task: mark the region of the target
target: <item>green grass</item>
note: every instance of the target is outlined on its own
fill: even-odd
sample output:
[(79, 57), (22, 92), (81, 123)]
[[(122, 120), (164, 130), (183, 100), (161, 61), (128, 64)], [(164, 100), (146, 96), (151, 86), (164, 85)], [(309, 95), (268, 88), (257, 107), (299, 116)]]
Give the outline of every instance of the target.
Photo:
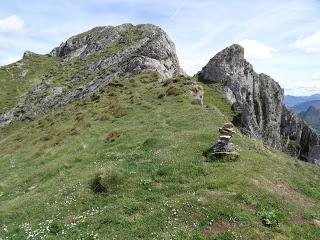
[[(4, 239), (32, 239), (127, 239), (319, 239), (320, 227), (310, 223), (315, 219), (320, 219), (320, 167), (299, 161), (269, 148), (238, 133), (234, 137), (234, 142), (240, 150), (240, 159), (233, 162), (207, 162), (202, 153), (217, 141), (219, 128), (225, 121), (233, 119), (233, 112), (213, 85), (205, 85), (205, 106), (194, 105), (188, 89), (189, 79), (177, 78), (164, 83), (158, 82), (156, 74), (146, 73), (127, 79), (121, 79), (123, 86), (114, 85), (105, 87), (97, 96), (72, 103), (57, 111), (30, 122), (16, 123), (0, 131), (0, 236)], [(178, 94), (166, 94), (172, 88), (179, 89)], [(97, 184), (106, 187), (101, 191), (95, 191)]]
[[(57, 60), (43, 55), (31, 55), (33, 56), (23, 59), (16, 63), (0, 68), (0, 114), (4, 113), (14, 106), (14, 105), (19, 98), (29, 92), (35, 86), (40, 83), (43, 79), (45, 74), (51, 70), (57, 67)], [(19, 75), (23, 70), (27, 70), (27, 73), (25, 77), (19, 77)]]

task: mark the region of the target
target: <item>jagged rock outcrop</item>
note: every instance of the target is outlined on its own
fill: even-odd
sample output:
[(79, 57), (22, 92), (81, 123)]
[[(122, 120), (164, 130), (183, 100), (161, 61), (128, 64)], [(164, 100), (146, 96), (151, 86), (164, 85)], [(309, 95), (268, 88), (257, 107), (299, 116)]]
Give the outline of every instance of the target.
[(82, 60), (86, 60), (92, 56), (98, 54), (106, 55), (105, 56), (86, 67), (90, 70), (106, 68), (112, 65), (126, 63), (120, 70), (123, 73), (130, 74), (138, 72), (142, 70), (155, 70), (164, 78), (168, 78), (178, 74), (183, 74), (175, 50), (174, 44), (166, 33), (159, 27), (149, 24), (145, 24), (134, 26), (131, 24), (125, 24), (115, 27), (108, 26), (106, 27), (97, 27), (89, 31), (70, 38), (59, 46), (51, 51), (50, 55), (56, 57), (62, 57), (68, 59), (78, 58)]
[(30, 57), (34, 56), (32, 55), (36, 55), (36, 54), (28, 50), (23, 53), (23, 57), (24, 59)]
[(244, 133), (256, 139), (260, 139), (265, 143), (276, 149), (288, 151), (293, 155), (310, 162), (316, 163), (320, 163), (319, 136), (314, 130), (301, 120), (298, 116), (287, 109), (284, 104), (284, 97), (283, 90), (275, 80), (264, 74), (257, 74), (253, 69), (252, 65), (245, 60), (244, 55), (244, 49), (240, 46), (235, 44), (225, 49), (212, 58), (209, 62), (198, 74), (201, 79), (206, 82), (220, 83), (223, 91), (234, 110), (238, 112), (239, 116), (235, 119), (235, 123), (241, 128)]
[[(49, 56), (55, 63), (55, 68), (43, 76), (42, 83), (37, 86), (30, 92), (22, 97), (13, 109), (0, 116), (0, 127), (4, 127), (14, 121), (22, 121), (28, 119), (32, 119), (39, 115), (56, 109), (77, 99), (91, 95), (115, 79), (120, 78), (127, 77), (142, 71), (157, 71), (161, 79), (166, 79), (178, 75), (184, 74), (179, 64), (174, 45), (167, 34), (159, 27), (149, 24), (138, 25), (126, 24), (115, 27), (97, 27), (87, 32), (72, 37), (58, 47), (52, 50)], [(34, 54), (28, 51), (24, 55), (24, 59), (32, 57)]]

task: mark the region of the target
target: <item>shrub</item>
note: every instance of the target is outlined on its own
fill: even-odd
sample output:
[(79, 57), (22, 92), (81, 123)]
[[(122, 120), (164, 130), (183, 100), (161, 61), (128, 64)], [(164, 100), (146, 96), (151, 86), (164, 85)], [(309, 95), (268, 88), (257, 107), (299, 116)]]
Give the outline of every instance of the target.
[(52, 137), (53, 136), (46, 134), (48, 135), (43, 135), (45, 136), (40, 137), (40, 141), (49, 141)]
[(101, 114), (98, 119), (98, 120), (102, 121), (106, 121), (110, 119), (110, 117), (106, 114)]
[(295, 151), (300, 151), (301, 149), (301, 147), (300, 143), (296, 140), (289, 140), (288, 147), (288, 149), (291, 149)]
[(94, 93), (94, 95), (93, 93), (90, 97), (91, 101), (98, 101), (100, 98), (100, 96)]
[(118, 186), (122, 181), (123, 176), (120, 170), (111, 167), (107, 169), (101, 169), (98, 173), (94, 178), (91, 184), (91, 188), (93, 192), (98, 193), (108, 193), (113, 191), (117, 189)]
[(115, 140), (121, 136), (121, 132), (117, 130), (114, 130), (110, 132), (105, 136), (104, 141), (106, 143), (111, 143), (115, 141)]
[(70, 135), (78, 135), (80, 133), (81, 129), (78, 127), (74, 126), (70, 131)]
[(177, 96), (181, 94), (181, 92), (177, 87), (172, 85), (172, 86), (169, 87), (166, 92), (166, 95), (171, 96)]
[(159, 99), (161, 99), (166, 95), (164, 93), (160, 93), (158, 96)]
[(263, 224), (268, 227), (272, 227), (273, 228), (278, 226), (279, 225), (279, 221), (276, 214), (274, 210), (269, 210), (263, 209), (262, 211), (258, 212), (258, 215)]
[(49, 230), (50, 234), (57, 235), (62, 229), (62, 227), (56, 222), (54, 222), (49, 225)]
[(127, 109), (123, 108), (117, 104), (116, 103), (112, 103), (109, 107), (109, 109), (114, 117), (119, 118), (120, 118), (128, 114), (128, 113)]
[(166, 141), (164, 139), (153, 137), (149, 138), (147, 138), (143, 143), (142, 145), (143, 149), (157, 149), (165, 146), (166, 145)]

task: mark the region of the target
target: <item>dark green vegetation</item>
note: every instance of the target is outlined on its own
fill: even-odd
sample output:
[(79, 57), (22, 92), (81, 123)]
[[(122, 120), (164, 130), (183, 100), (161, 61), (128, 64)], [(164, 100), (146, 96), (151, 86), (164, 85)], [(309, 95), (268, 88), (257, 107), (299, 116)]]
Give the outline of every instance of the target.
[(319, 166), (302, 162), (269, 148), (238, 133), (232, 141), (241, 149), (238, 161), (220, 162), (208, 162), (203, 156), (203, 151), (209, 148), (218, 138), (218, 129), (225, 121), (233, 118), (232, 111), (214, 85), (205, 85), (205, 106), (194, 105), (188, 89), (191, 80), (182, 76), (160, 84), (155, 73), (144, 73), (128, 79), (119, 79), (90, 98), (76, 101), (56, 111), (29, 122), (16, 123), (0, 130), (0, 237), (6, 239), (83, 239), (319, 239), (320, 229), (313, 221), (320, 218), (320, 203)]

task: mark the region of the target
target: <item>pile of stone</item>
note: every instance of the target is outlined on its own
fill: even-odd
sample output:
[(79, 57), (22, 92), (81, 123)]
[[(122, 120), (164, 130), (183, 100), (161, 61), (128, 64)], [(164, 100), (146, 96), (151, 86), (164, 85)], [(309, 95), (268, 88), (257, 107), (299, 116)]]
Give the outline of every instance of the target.
[(234, 159), (238, 157), (239, 155), (233, 143), (230, 142), (232, 137), (235, 132), (233, 129), (234, 127), (232, 123), (226, 122), (222, 128), (219, 128), (219, 132), (220, 136), (218, 142), (214, 144), (208, 156), (211, 159), (219, 159), (223, 158)]
[(235, 151), (234, 145), (230, 142), (232, 136), (235, 132), (233, 131), (233, 127), (234, 127), (232, 123), (225, 123), (223, 127), (224, 128), (219, 128), (219, 132), (220, 136), (218, 142), (213, 147), (213, 151), (216, 152), (231, 152)]

